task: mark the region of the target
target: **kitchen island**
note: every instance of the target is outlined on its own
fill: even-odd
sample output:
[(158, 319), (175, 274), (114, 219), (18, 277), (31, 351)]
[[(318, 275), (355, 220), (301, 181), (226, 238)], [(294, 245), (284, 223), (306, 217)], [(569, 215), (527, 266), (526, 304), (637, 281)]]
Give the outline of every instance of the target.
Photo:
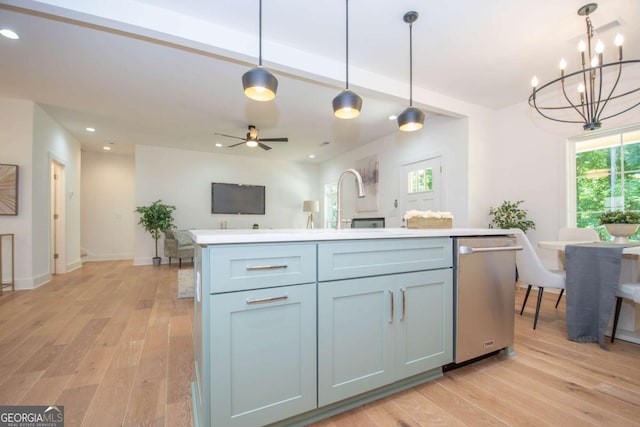
[(443, 366), (453, 361), (454, 277), (453, 238), (465, 236), (495, 236), (511, 234), (512, 230), (482, 229), (407, 229), (283, 230), (191, 230), (196, 245), (194, 331), (196, 376), (193, 388), (194, 421), (196, 426), (304, 425), (441, 376)]

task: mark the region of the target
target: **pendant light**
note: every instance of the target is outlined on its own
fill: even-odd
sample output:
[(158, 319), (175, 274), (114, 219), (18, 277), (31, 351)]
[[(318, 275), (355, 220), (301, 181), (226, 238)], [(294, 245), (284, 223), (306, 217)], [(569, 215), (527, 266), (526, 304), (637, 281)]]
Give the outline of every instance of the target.
[(262, 0), (259, 0), (259, 59), (258, 66), (244, 73), (242, 77), (242, 81), (245, 95), (251, 99), (258, 101), (270, 101), (274, 99), (276, 95), (278, 84), (276, 77), (267, 70), (262, 67)]
[(409, 24), (410, 46), (410, 98), (409, 107), (402, 112), (397, 118), (397, 122), (400, 130), (409, 132), (418, 130), (423, 127), (425, 116), (424, 112), (412, 106), (412, 25), (418, 18), (418, 12), (414, 11), (410, 11), (404, 14), (403, 21)]
[(348, 57), (349, 59), (348, 40), (349, 23), (348, 16), (348, 0), (345, 0), (346, 6), (346, 83), (346, 87), (339, 95), (334, 98), (332, 103), (335, 116), (342, 119), (349, 119), (359, 117), (362, 105), (362, 99), (355, 93), (349, 90), (349, 78)]

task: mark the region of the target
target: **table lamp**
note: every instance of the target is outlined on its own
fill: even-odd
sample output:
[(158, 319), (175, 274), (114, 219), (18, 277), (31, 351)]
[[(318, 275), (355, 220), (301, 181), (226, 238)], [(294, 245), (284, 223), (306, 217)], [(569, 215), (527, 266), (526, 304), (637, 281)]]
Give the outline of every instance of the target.
[(306, 228), (311, 229), (315, 228), (314, 227), (313, 220), (313, 212), (319, 212), (319, 201), (315, 200), (307, 200), (303, 201), (303, 212), (309, 212), (308, 217), (307, 224)]

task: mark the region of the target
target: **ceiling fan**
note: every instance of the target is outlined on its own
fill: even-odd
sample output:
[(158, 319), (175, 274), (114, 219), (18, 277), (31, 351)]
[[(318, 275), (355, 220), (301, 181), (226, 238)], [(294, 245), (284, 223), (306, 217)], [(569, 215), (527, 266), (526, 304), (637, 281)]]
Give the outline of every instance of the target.
[(270, 138), (259, 138), (258, 136), (259, 130), (253, 125), (249, 125), (248, 128), (249, 132), (247, 133), (245, 138), (230, 135), (219, 133), (214, 133), (216, 135), (243, 140), (243, 142), (235, 144), (228, 146), (229, 148), (238, 146), (244, 144), (250, 147), (254, 147), (258, 146), (265, 150), (269, 150), (272, 148), (262, 142), (288, 142), (288, 137)]

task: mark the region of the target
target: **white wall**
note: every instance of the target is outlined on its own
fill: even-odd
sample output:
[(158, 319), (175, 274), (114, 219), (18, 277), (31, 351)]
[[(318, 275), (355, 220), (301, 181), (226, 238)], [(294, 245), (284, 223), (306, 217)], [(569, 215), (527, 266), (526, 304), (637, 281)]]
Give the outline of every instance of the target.
[[(255, 222), (262, 228), (305, 228), (307, 215), (302, 212), (302, 200), (321, 199), (322, 190), (318, 184), (318, 165), (269, 160), (267, 152), (264, 158), (259, 158), (190, 151), (138, 145), (135, 150), (135, 206), (148, 205), (159, 199), (168, 204), (177, 206), (174, 213), (175, 223), (179, 229), (201, 228), (206, 229), (220, 228), (222, 221), (226, 221), (228, 228), (250, 229)], [(211, 182), (223, 182), (266, 185), (266, 215), (211, 215)], [(149, 264), (154, 254), (154, 240), (140, 225), (135, 226), (135, 253), (134, 264)], [(162, 239), (159, 243), (159, 257), (163, 254)]]
[(33, 211), (33, 234), (32, 238), (33, 272), (34, 285), (37, 286), (50, 280), (51, 238), (50, 227), (51, 207), (50, 190), (51, 186), (50, 169), (51, 162), (55, 160), (64, 166), (65, 179), (64, 210), (65, 227), (64, 236), (64, 268), (69, 271), (81, 266), (80, 238), (80, 202), (81, 198), (80, 177), (81, 156), (80, 151), (80, 143), (55, 121), (37, 104), (34, 109), (33, 146), (33, 191), (32, 195)]
[[(420, 160), (437, 155), (442, 155), (443, 173), (446, 177), (443, 189), (443, 210), (452, 211), (456, 228), (467, 226), (469, 221), (468, 198), (468, 121), (465, 117), (460, 119), (441, 116), (428, 116), (423, 130), (413, 133), (398, 132), (360, 147), (323, 164), (321, 170), (321, 185), (336, 182), (342, 171), (355, 166), (357, 160), (376, 154), (378, 155), (379, 167), (378, 211), (357, 214), (362, 217), (377, 216), (385, 216), (387, 227), (401, 227), (404, 211), (394, 207), (394, 199), (400, 201), (401, 189), (400, 165)], [(354, 186), (348, 177), (344, 183), (343, 211), (345, 218), (353, 217), (355, 208)]]
[(50, 280), (50, 187), (49, 166), (52, 159), (65, 165), (67, 190), (64, 209), (66, 215), (65, 238), (66, 269), (71, 270), (81, 265), (80, 256), (80, 147), (78, 142), (74, 139), (37, 105), (30, 101), (0, 99), (0, 125), (3, 130), (0, 134), (0, 150), (3, 162), (19, 165), (19, 216), (0, 216), (0, 233), (15, 233), (15, 275), (16, 289), (31, 289)]
[[(0, 98), (0, 154), (0, 161), (4, 164), (15, 164), (19, 166), (18, 211), (18, 216), (0, 216), (0, 234), (14, 234), (15, 244), (15, 281), (17, 289), (32, 288), (32, 229), (31, 225), (32, 211), (32, 202), (31, 198), (32, 188), (32, 145), (34, 104), (28, 101)], [(10, 260), (7, 253), (3, 253), (3, 264), (7, 266)]]
[(134, 258), (135, 210), (135, 159), (133, 155), (122, 155), (110, 153), (82, 151), (81, 206), (81, 245), (86, 261), (129, 259)]

